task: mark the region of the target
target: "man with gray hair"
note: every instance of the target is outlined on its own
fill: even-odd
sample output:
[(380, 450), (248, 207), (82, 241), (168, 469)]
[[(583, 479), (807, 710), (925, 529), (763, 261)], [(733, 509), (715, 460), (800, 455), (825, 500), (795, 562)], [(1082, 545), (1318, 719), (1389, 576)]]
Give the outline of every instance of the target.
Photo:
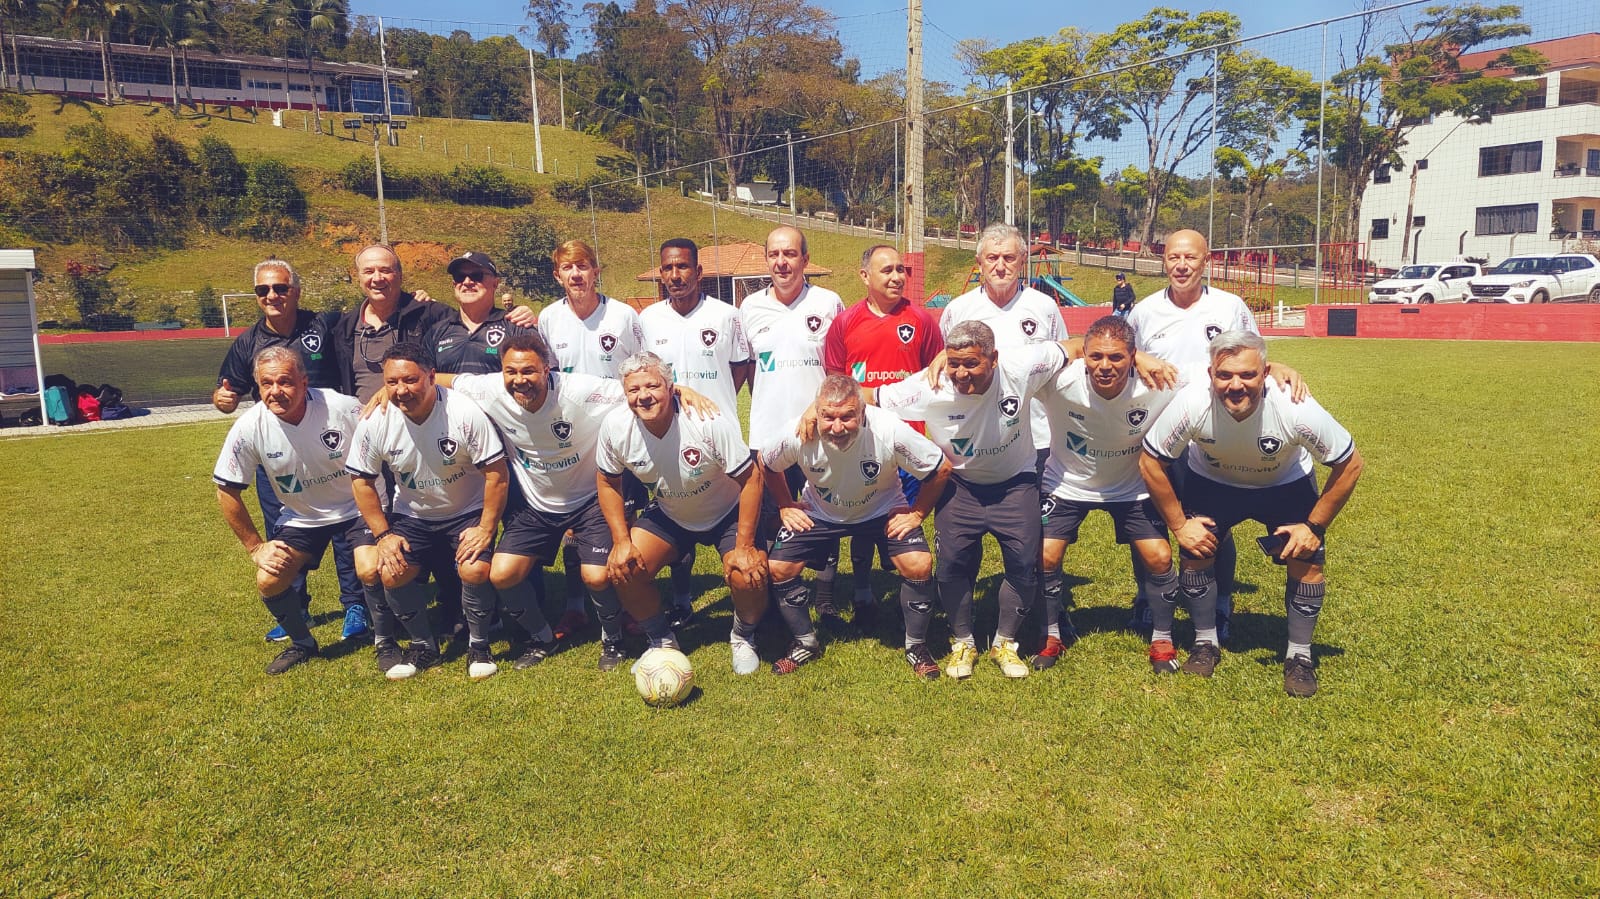
[[(1313, 631), (1324, 600), (1325, 532), (1352, 494), (1365, 464), (1349, 433), (1310, 396), (1296, 404), (1282, 391), (1268, 388), (1267, 347), (1260, 335), (1241, 329), (1221, 332), (1211, 342), (1208, 381), (1188, 384), (1160, 415), (1145, 438), (1140, 468), (1154, 502), (1177, 540), (1182, 558), (1182, 574), (1152, 575), (1154, 628), (1149, 656), (1156, 673), (1178, 671), (1172, 639), (1173, 612), (1180, 596), (1188, 601), (1196, 642), (1182, 670), (1209, 678), (1220, 658), (1216, 620), (1217, 583), (1213, 570), (1220, 538), (1245, 519), (1257, 520), (1269, 533), (1259, 541), (1265, 554), (1286, 568), (1285, 602), (1289, 627), (1283, 687), (1293, 697), (1314, 696), (1318, 686), (1311, 653)], [(1185, 464), (1181, 496), (1175, 491), (1166, 466)], [(1319, 496), (1313, 462), (1329, 465), (1330, 474)]]
[[(801, 440), (791, 420), (782, 437), (760, 451), (768, 498), (777, 506), (781, 524), (768, 556), (777, 606), (795, 639), (786, 655), (773, 663), (772, 672), (785, 675), (820, 656), (823, 651), (811, 624), (806, 587), (800, 576), (804, 566), (825, 561), (844, 536), (870, 544), (884, 541), (886, 554), (902, 577), (900, 600), (905, 622), (905, 656), (917, 677), (936, 679), (940, 670), (926, 644), (935, 598), (931, 557), (921, 525), (944, 490), (951, 468), (938, 447), (888, 411), (864, 406), (857, 382), (846, 375), (827, 375), (815, 397), (816, 437)], [(915, 502), (908, 508), (896, 470), (909, 472), (923, 483)], [(798, 503), (784, 475), (791, 471), (800, 472), (805, 480)]]
[(937, 581), (954, 643), (945, 671), (953, 678), (970, 678), (978, 654), (972, 628), (972, 594), (982, 560), (984, 534), (994, 534), (1001, 548), (1005, 575), (999, 594), (999, 620), (990, 656), (1008, 678), (1026, 677), (1030, 667), (1018, 656), (1018, 634), (1038, 588), (1041, 541), (1039, 481), (1027, 405), (1067, 364), (1066, 348), (1055, 343), (1009, 348), (1002, 359), (992, 329), (981, 321), (967, 321), (951, 329), (945, 337), (945, 362), (935, 387), (922, 374), (872, 391), (871, 401), (902, 418), (925, 422), (928, 436), (942, 449), (953, 467), (951, 482), (936, 503)]

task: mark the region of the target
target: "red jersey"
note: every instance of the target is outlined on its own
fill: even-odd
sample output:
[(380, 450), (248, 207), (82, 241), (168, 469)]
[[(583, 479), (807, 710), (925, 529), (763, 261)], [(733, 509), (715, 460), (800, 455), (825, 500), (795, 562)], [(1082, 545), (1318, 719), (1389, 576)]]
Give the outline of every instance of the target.
[(924, 369), (944, 347), (944, 341), (936, 322), (924, 309), (903, 299), (897, 310), (885, 316), (876, 315), (867, 301), (863, 300), (847, 309), (834, 319), (827, 333), (824, 351), (824, 367), (828, 374), (847, 374), (864, 387), (873, 388), (903, 380)]

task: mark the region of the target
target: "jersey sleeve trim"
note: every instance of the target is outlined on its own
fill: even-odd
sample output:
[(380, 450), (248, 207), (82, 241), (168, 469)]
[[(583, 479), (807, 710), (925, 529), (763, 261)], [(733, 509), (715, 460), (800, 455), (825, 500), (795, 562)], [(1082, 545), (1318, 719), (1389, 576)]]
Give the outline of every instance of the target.
[(1157, 458), (1169, 463), (1176, 462), (1181, 456), (1181, 451), (1179, 456), (1167, 456), (1157, 445), (1153, 443), (1148, 433), (1142, 442), (1144, 450)]
[(738, 466), (728, 469), (726, 473), (730, 477), (737, 477), (750, 469), (757, 461), (757, 453), (753, 449), (742, 461)]
[(237, 482), (213, 475), (213, 481), (220, 487), (237, 489), (242, 491), (248, 489), (250, 485), (243, 483)]
[(480, 471), (485, 468), (505, 459), (507, 455), (502, 447), (489, 456), (474, 463)]

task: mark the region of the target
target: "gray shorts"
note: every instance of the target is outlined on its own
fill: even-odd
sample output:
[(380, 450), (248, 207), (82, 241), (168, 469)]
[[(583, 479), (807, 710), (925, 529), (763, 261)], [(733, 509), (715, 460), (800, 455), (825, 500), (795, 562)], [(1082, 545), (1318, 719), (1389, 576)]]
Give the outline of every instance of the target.
[(1029, 585), (1037, 581), (1042, 539), (1038, 479), (1030, 470), (999, 484), (983, 485), (970, 483), (958, 476), (953, 476), (936, 507), (935, 522), (938, 579), (953, 581), (974, 581), (981, 567), (984, 534), (993, 534), (1000, 545), (1006, 576), (1016, 583)]
[(1113, 519), (1116, 543), (1124, 544), (1147, 539), (1167, 540), (1167, 530), (1151, 499), (1118, 502), (1069, 500), (1046, 495), (1041, 501), (1041, 520), (1044, 538), (1063, 540), (1069, 544), (1076, 543), (1081, 522), (1094, 510), (1105, 510)]

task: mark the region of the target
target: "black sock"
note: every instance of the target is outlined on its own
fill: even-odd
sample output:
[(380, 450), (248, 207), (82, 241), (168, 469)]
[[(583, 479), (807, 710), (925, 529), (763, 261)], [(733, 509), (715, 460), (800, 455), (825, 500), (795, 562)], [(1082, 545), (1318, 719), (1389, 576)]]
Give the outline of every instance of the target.
[(637, 621), (652, 647), (665, 646), (677, 647), (676, 637), (671, 628), (666, 624), (665, 617), (662, 613), (658, 613)]
[(622, 610), (620, 600), (614, 587), (609, 586), (599, 591), (589, 591), (590, 600), (595, 604), (602, 642), (614, 642), (622, 639), (622, 631), (619, 621)]
[(971, 581), (959, 581), (941, 580), (938, 585), (938, 593), (947, 618), (947, 624), (953, 637), (963, 642), (975, 643), (973, 635), (973, 585)]
[(1170, 565), (1165, 571), (1154, 573), (1147, 573), (1144, 580), (1145, 586), (1144, 594), (1148, 597), (1153, 626), (1153, 639), (1165, 639), (1170, 642), (1176, 608), (1181, 592), (1179, 585), (1179, 576), (1174, 566)]
[(916, 580), (903, 578), (900, 593), (900, 600), (905, 626), (907, 647), (920, 643), (926, 643), (932, 616), (933, 603), (936, 599), (936, 588), (932, 579)]
[(1217, 582), (1210, 568), (1193, 570), (1183, 570), (1180, 576), (1181, 589), (1188, 603), (1191, 619), (1197, 632), (1215, 630)]
[(998, 596), (998, 608), (997, 637), (1015, 641), (1031, 608), (1032, 600), (1038, 589), (1038, 580), (1014, 580), (1009, 576), (1005, 576), (1002, 581)]
[(670, 566), (670, 579), (674, 604), (678, 604), (678, 597), (692, 596), (692, 588), (691, 579), (693, 563), (681, 561)]
[(1043, 627), (1046, 636), (1061, 637), (1059, 621), (1063, 610), (1064, 580), (1061, 570), (1043, 572), (1041, 584)]
[(415, 579), (401, 586), (386, 589), (387, 602), (399, 624), (406, 630), (413, 644), (434, 648), (437, 644), (426, 609), (427, 600), (423, 585)]
[(271, 597), (262, 597), (262, 601), (269, 612), (288, 636), (293, 644), (304, 649), (315, 649), (317, 645), (305, 620), (304, 613), (299, 594), (293, 588)]
[(1218, 546), (1215, 556), (1214, 575), (1217, 583), (1218, 607), (1231, 613), (1237, 563), (1237, 546), (1230, 532), (1219, 536)]
[(537, 569), (517, 584), (502, 588), (497, 588), (504, 614), (527, 634), (544, 642), (554, 635), (540, 636), (547, 633), (549, 626), (538, 601), (538, 596), (534, 584), (539, 578)]
[(564, 548), (563, 559), (566, 592), (565, 599), (565, 609), (569, 611), (584, 611), (584, 599), (587, 593), (581, 574), (581, 558), (579, 548), (574, 545), (569, 545)]
[(773, 584), (772, 588), (780, 614), (794, 637), (801, 642), (810, 644), (815, 642), (810, 614), (808, 589), (803, 577), (797, 576), (787, 581)]

